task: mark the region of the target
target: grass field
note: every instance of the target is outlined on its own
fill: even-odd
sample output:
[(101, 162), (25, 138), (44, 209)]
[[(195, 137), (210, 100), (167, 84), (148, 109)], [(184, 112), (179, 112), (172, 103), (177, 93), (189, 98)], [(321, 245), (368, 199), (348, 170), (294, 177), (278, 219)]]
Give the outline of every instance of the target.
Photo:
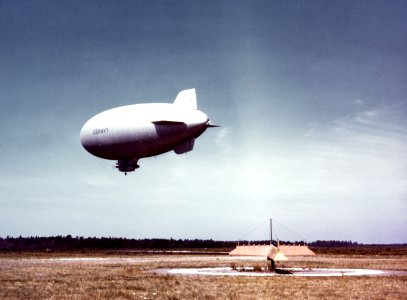
[[(268, 299), (272, 298), (305, 299), (406, 299), (407, 291), (407, 275), (390, 276), (298, 277), (282, 275), (270, 277), (247, 277), (180, 275), (172, 275), (151, 271), (156, 269), (246, 266), (266, 266), (266, 261), (245, 260), (221, 255), (162, 255), (83, 253), (53, 253), (23, 254), (9, 253), (0, 255), (0, 299), (156, 299)], [(407, 255), (403, 252), (396, 255), (389, 254), (341, 255), (324, 254), (313, 257), (293, 258), (284, 263), (284, 267), (325, 268), (360, 268), (407, 271)]]

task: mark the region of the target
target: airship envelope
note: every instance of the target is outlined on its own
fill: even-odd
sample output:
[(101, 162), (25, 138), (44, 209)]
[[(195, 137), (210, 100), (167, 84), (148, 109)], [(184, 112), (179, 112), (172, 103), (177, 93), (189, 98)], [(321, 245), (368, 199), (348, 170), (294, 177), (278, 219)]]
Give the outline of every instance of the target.
[(119, 171), (127, 173), (133, 171), (139, 167), (138, 160), (142, 158), (154, 156), (173, 150), (178, 154), (185, 153), (193, 149), (195, 139), (201, 135), (208, 127), (214, 127), (206, 114), (198, 110), (195, 89), (188, 89), (180, 92), (173, 103), (159, 103), (137, 104), (114, 108), (98, 114), (87, 121), (80, 132), (80, 140), (83, 147), (90, 153), (101, 158), (111, 160), (117, 160), (116, 167)]

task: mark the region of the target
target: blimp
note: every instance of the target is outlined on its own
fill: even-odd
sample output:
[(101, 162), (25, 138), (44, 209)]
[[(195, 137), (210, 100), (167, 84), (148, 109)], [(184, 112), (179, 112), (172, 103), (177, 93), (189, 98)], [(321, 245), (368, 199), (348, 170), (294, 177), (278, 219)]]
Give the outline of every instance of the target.
[(134, 171), (139, 168), (138, 161), (142, 158), (156, 156), (171, 151), (177, 154), (182, 154), (193, 150), (195, 140), (209, 127), (219, 127), (211, 122), (205, 113), (197, 109), (196, 89), (188, 89), (179, 92), (173, 103), (150, 103), (127, 105), (107, 110), (94, 116), (83, 125), (80, 134), (80, 141), (83, 147), (92, 155), (104, 159), (117, 161), (115, 167), (120, 171), (125, 173)]

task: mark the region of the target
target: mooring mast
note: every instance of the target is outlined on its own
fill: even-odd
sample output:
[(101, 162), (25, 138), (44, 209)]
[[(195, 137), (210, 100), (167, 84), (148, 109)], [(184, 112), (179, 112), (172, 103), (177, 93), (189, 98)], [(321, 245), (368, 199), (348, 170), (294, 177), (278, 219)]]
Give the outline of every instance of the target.
[(271, 246), (273, 243), (272, 228), (272, 218), (270, 218), (270, 242)]

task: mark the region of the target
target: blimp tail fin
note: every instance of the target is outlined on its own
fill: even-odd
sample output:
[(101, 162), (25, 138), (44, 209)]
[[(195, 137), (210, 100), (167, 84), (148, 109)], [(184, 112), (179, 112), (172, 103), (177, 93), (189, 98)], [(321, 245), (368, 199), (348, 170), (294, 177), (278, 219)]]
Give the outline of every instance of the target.
[(178, 146), (174, 149), (174, 152), (177, 154), (182, 154), (193, 150), (194, 144), (195, 139), (194, 138)]
[(189, 89), (187, 90), (183, 90), (180, 92), (178, 94), (174, 102), (175, 105), (178, 105), (188, 109), (197, 109), (197, 102), (195, 89)]

